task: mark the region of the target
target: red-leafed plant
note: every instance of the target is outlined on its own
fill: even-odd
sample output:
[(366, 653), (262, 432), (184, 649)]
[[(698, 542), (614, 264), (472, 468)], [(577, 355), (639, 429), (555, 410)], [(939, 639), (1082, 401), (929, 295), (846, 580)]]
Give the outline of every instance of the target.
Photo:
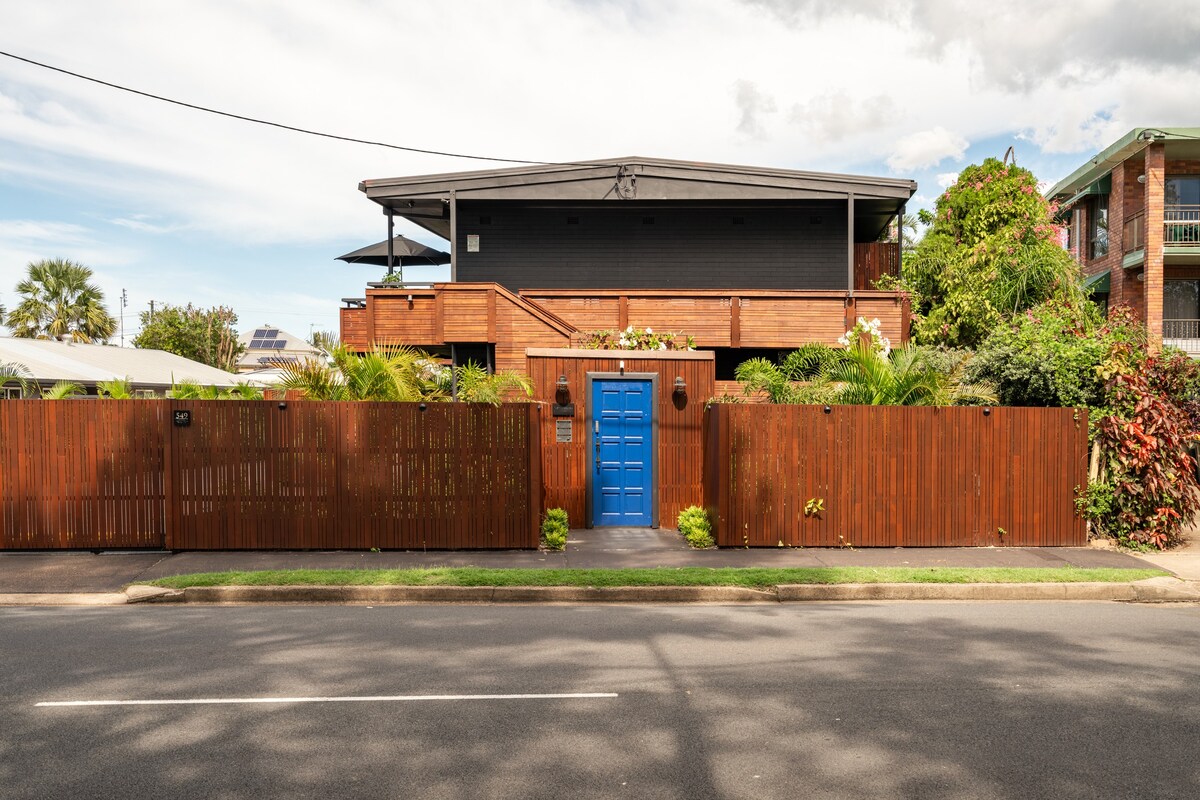
[(1191, 450), (1196, 443), (1200, 408), (1195, 389), (1199, 379), (1197, 364), (1180, 352), (1151, 355), (1122, 341), (1114, 344), (1099, 372), (1105, 380), (1105, 414), (1097, 421), (1094, 433), (1101, 452), (1103, 469), (1097, 485), (1089, 488), (1090, 493), (1110, 502), (1110, 512), (1096, 522), (1125, 544), (1163, 548), (1177, 543), (1182, 525), (1200, 509), (1200, 487)]

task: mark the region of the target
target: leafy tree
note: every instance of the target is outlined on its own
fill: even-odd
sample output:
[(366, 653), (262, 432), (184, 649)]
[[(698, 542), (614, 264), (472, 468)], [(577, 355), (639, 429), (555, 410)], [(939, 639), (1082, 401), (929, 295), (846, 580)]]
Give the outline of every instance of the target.
[(16, 290), (22, 297), (21, 302), (3, 318), (15, 338), (58, 339), (69, 338), (74, 341), (87, 343), (106, 340), (115, 332), (117, 323), (104, 306), (102, 292), (91, 280), (93, 273), (88, 267), (65, 259), (50, 259), (28, 263), (26, 278), (17, 284)]
[(340, 343), (339, 335), (331, 331), (321, 330), (316, 330), (312, 334), (308, 343), (313, 347), (319, 350), (329, 351), (337, 347)]
[(1052, 300), (1025, 311), (999, 326), (983, 343), (970, 363), (969, 372), (972, 379), (995, 382), (1002, 404), (1016, 406), (1087, 407), (1096, 415), (1105, 411), (1105, 383), (1098, 371), (1116, 341), (1143, 346), (1145, 339), (1144, 329), (1123, 312), (1117, 310), (1109, 320), (1090, 302), (1070, 303)]
[(1061, 298), (1073, 303), (1080, 298), (1078, 267), (1056, 240), (1057, 229), (1052, 219), (1055, 208), (1037, 191), (1037, 180), (1030, 171), (989, 158), (980, 165), (971, 165), (961, 172), (956, 183), (937, 199), (934, 212), (922, 212), (922, 221), (930, 226), (903, 265), (902, 287), (914, 293), (914, 331), (920, 343), (974, 348), (1005, 319), (1051, 298)]
[(185, 306), (166, 305), (152, 314), (148, 311), (140, 312), (141, 331), (133, 340), (134, 347), (164, 350), (227, 371), (233, 371), (239, 358), (245, 351), (245, 346), (239, 342), (235, 326), (238, 318), (231, 308), (218, 306), (205, 310), (189, 304)]

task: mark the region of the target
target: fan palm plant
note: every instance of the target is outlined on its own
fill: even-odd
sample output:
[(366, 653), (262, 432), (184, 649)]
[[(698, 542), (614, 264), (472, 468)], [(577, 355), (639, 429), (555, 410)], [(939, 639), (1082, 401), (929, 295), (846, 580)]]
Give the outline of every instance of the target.
[(169, 394), (173, 399), (188, 400), (263, 400), (263, 394), (261, 389), (244, 383), (240, 383), (231, 388), (223, 390), (213, 386), (205, 386), (191, 379), (183, 379), (172, 386)]
[(86, 393), (83, 387), (76, 383), (68, 381), (58, 381), (49, 388), (42, 391), (42, 399), (53, 400), (66, 399), (77, 396), (81, 396)]
[(16, 338), (69, 339), (87, 343), (109, 338), (116, 330), (116, 322), (104, 306), (102, 292), (91, 280), (93, 272), (85, 266), (65, 259), (51, 259), (29, 263), (26, 277), (15, 287), (23, 300), (6, 315), (4, 321)]
[[(511, 371), (488, 373), (486, 369), (471, 360), (465, 364), (454, 368), (453, 375), (456, 386), (457, 398), (461, 401), (469, 403), (485, 403), (498, 406), (507, 399), (532, 397), (533, 383), (526, 375)], [(448, 376), (442, 376), (441, 382), (444, 391)]]
[(997, 402), (995, 388), (986, 384), (969, 384), (964, 381), (961, 361), (949, 374), (931, 368), (920, 349), (908, 346), (894, 350), (886, 358), (873, 351), (869, 345), (860, 341), (854, 343), (846, 352), (846, 360), (829, 370), (826, 377), (835, 385), (834, 402), (841, 404), (922, 406), (988, 404)]
[[(948, 371), (937, 369), (929, 360), (924, 350), (908, 346), (884, 354), (858, 338), (844, 352), (827, 348), (837, 356), (814, 356), (810, 354), (792, 359), (791, 373), (765, 359), (752, 359), (738, 366), (736, 376), (748, 392), (766, 391), (772, 403), (821, 403), (855, 405), (891, 405), (914, 406), (992, 404), (997, 402), (996, 389), (989, 383), (970, 383), (965, 378), (965, 359), (959, 361)], [(806, 374), (799, 375), (798, 365), (811, 365), (815, 359), (820, 366), (806, 366)], [(809, 382), (800, 384), (794, 382), (805, 378)]]
[(98, 393), (103, 397), (114, 399), (132, 399), (134, 396), (134, 391), (131, 383), (128, 377), (125, 378), (99, 382), (97, 385)]
[(11, 362), (9, 363), (0, 363), (0, 388), (15, 383), (23, 396), (27, 394), (33, 381), (32, 372), (22, 364)]
[(437, 377), (442, 369), (427, 353), (402, 345), (378, 345), (366, 354), (353, 353), (340, 344), (327, 351), (328, 362), (311, 359), (279, 365), (284, 375), (279, 388), (302, 391), (308, 399), (322, 400), (411, 401), (446, 399)]

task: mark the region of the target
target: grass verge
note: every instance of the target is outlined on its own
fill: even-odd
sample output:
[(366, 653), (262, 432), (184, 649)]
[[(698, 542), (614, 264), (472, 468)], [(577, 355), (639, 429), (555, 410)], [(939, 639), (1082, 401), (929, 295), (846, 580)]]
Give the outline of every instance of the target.
[(238, 571), (180, 575), (148, 582), (156, 586), (177, 589), (190, 587), (247, 585), (260, 586), (306, 585), (323, 586), (373, 586), (396, 585), (419, 586), (736, 586), (757, 588), (788, 584), (904, 583), (958, 583), (1125, 582), (1170, 574), (1156, 569), (1010, 568), (905, 568), (898, 567), (762, 568), (549, 569), (491, 569), (466, 567), (382, 570), (360, 569)]

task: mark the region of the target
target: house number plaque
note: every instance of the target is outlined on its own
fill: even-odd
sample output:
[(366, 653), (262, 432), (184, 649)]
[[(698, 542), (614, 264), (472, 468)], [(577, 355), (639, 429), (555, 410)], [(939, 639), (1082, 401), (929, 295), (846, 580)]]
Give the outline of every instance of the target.
[(191, 410), (173, 410), (173, 424), (177, 427), (188, 427), (191, 423)]
[(555, 420), (556, 432), (556, 443), (571, 443), (573, 440), (573, 421), (570, 419), (560, 419)]

